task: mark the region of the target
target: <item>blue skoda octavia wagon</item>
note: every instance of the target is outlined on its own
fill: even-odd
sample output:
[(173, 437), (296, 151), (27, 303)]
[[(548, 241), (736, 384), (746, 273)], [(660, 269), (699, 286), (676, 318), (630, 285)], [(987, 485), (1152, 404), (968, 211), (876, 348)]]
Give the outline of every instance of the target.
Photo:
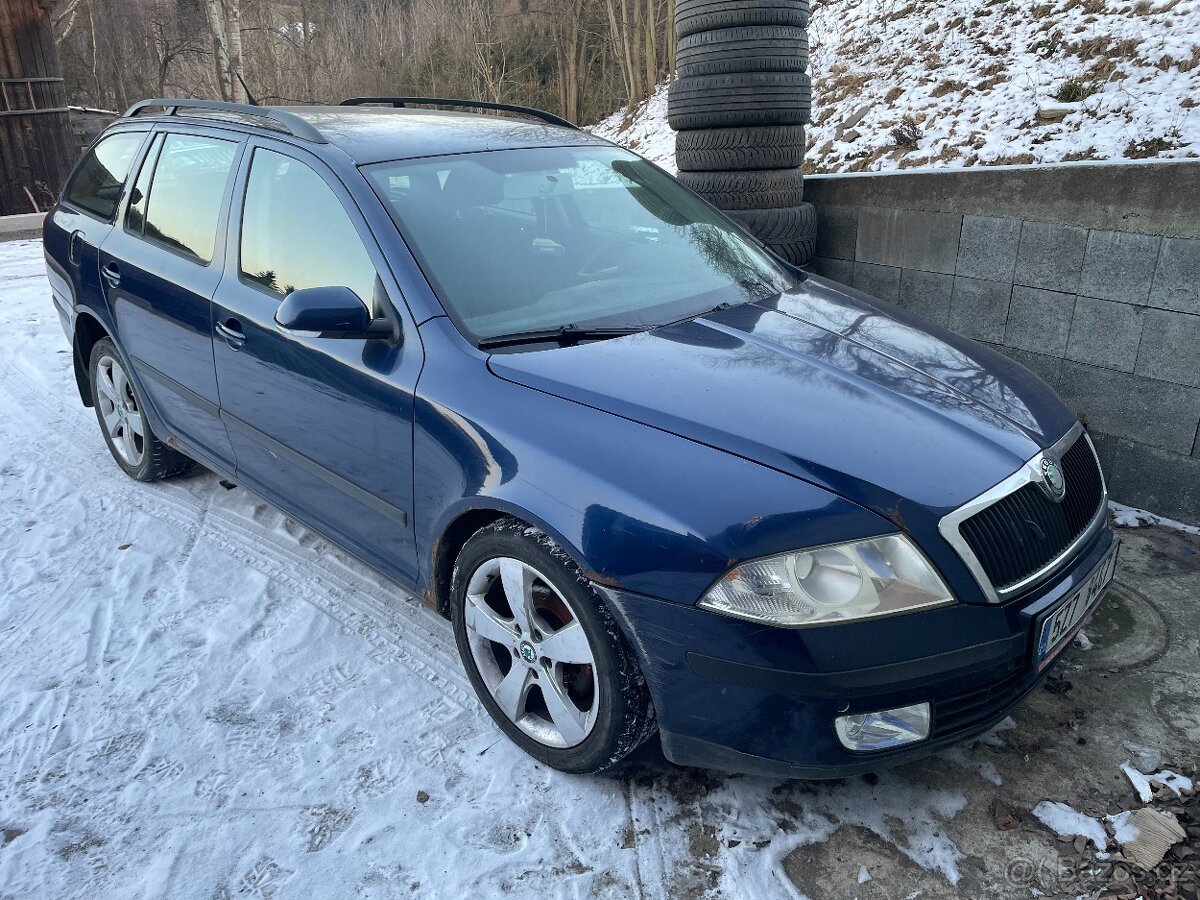
[(791, 267), (653, 164), (541, 111), (496, 105), (511, 115), (461, 111), (467, 102), (374, 97), (337, 106), (272, 108), (162, 98), (137, 104), (94, 143), (43, 226), (53, 298), (73, 348), (77, 384), (120, 468), (142, 482), (173, 476), (198, 462), (258, 494), (447, 615), (478, 699), (510, 740), (547, 765), (578, 774), (607, 769), (655, 734), (675, 763), (810, 778), (836, 777), (902, 762), (990, 728), (1041, 681), (1112, 580), (1117, 549), (1098, 460), (1084, 427), (1043, 382), (1012, 361), (868, 296)]

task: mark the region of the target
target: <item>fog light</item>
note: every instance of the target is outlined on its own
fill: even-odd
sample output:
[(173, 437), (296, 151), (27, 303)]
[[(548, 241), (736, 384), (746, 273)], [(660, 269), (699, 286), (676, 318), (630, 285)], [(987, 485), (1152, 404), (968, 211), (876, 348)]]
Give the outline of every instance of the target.
[(921, 703), (889, 710), (838, 717), (835, 722), (835, 729), (840, 741), (846, 748), (857, 751), (879, 751), (927, 739), (930, 729), (930, 703)]

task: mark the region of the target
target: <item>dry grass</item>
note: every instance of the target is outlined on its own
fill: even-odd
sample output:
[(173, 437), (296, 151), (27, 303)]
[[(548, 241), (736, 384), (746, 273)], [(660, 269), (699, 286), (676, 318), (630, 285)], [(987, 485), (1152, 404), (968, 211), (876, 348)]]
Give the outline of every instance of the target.
[(1090, 160), (1102, 158), (1094, 147), (1085, 150), (1077, 151), (1073, 151), (1064, 155), (1063, 162), (1069, 162)]
[(921, 122), (915, 116), (908, 114), (892, 130), (891, 134), (894, 146), (898, 149), (912, 150), (916, 148), (922, 135)]
[(930, 96), (934, 98), (940, 98), (948, 94), (961, 92), (967, 90), (967, 85), (961, 81), (953, 80), (945, 80), (936, 86), (931, 92)]
[(889, 105), (893, 103), (903, 95), (903, 89), (898, 86), (892, 86), (884, 96), (884, 103)]
[(1094, 82), (1084, 82), (1074, 79), (1069, 79), (1060, 86), (1055, 96), (1056, 100), (1063, 103), (1070, 103), (1081, 102), (1096, 93), (1101, 86)]
[(1124, 149), (1123, 156), (1130, 159), (1144, 159), (1156, 157), (1163, 152), (1175, 149), (1180, 145), (1162, 137), (1157, 137), (1138, 142), (1132, 141)]
[(852, 96), (859, 95), (863, 92), (863, 88), (875, 77), (871, 73), (859, 71), (845, 71), (827, 79), (825, 83), (825, 95), (823, 102), (832, 105), (840, 102)]
[(1181, 73), (1186, 73), (1191, 71), (1200, 65), (1200, 45), (1194, 45), (1190, 56), (1186, 59), (1179, 61), (1178, 68)]
[(1034, 163), (1036, 160), (1032, 153), (1023, 153), (1003, 157), (999, 157), (992, 161), (989, 165), (1025, 165)]

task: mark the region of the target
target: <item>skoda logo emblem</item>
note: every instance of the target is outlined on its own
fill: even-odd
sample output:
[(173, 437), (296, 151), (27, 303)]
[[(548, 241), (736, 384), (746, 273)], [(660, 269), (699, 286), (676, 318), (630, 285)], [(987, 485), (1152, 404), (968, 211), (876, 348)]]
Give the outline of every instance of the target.
[(527, 642), (523, 642), (520, 646), (520, 653), (522, 657), (527, 663), (532, 664), (537, 661), (537, 655), (533, 646)]
[(1063, 472), (1057, 463), (1049, 459), (1043, 459), (1041, 466), (1043, 477), (1043, 483), (1047, 491), (1054, 500), (1061, 500), (1065, 495), (1066, 487)]

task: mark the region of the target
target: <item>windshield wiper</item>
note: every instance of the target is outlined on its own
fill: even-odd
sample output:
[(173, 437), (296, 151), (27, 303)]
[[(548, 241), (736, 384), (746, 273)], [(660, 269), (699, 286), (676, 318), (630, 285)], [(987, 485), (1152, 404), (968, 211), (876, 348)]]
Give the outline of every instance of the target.
[(596, 340), (624, 336), (644, 330), (644, 327), (626, 326), (604, 327), (582, 327), (572, 324), (567, 324), (556, 328), (514, 333), (481, 340), (477, 345), (480, 349), (489, 349), (535, 343), (556, 342), (563, 346), (572, 345), (584, 340)]

